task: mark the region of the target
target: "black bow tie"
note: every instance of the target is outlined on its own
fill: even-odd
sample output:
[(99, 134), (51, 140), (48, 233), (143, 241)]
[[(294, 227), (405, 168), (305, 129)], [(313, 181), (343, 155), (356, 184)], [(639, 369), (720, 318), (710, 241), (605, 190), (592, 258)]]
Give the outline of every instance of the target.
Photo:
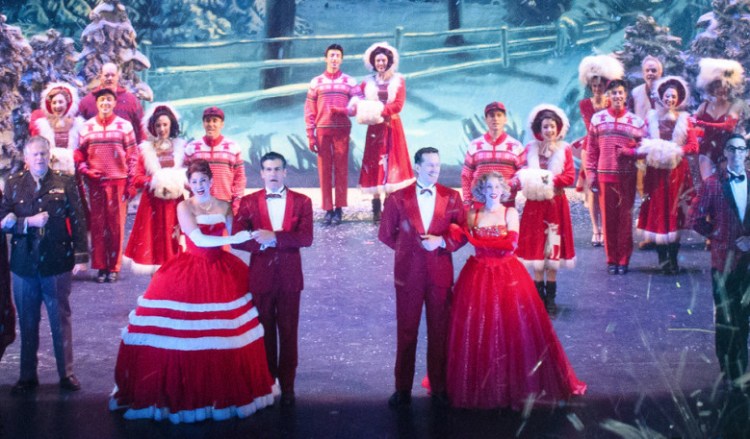
[(734, 174), (730, 172), (728, 173), (729, 177), (728, 181), (731, 182), (735, 180), (741, 183), (741, 182), (745, 181), (746, 176), (744, 175), (745, 174), (741, 175)]
[(278, 199), (282, 198), (282, 196), (281, 194), (273, 193), (267, 193), (265, 197), (267, 199)]
[(431, 188), (425, 188), (419, 185), (417, 185), (417, 186), (419, 190), (419, 195), (422, 195), (427, 194), (431, 196), (433, 195), (433, 192)]

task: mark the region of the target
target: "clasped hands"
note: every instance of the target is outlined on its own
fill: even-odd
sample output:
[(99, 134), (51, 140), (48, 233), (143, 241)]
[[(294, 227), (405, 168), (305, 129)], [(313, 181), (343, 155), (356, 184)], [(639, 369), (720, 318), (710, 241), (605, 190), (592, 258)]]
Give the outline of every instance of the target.
[(263, 247), (267, 247), (274, 246), (276, 242), (276, 237), (275, 232), (269, 230), (261, 229), (250, 232), (250, 238), (254, 240)]
[(440, 236), (425, 234), (420, 236), (422, 245), (424, 249), (428, 251), (432, 251), (442, 246), (443, 242), (443, 238)]
[[(37, 213), (38, 214), (34, 215), (26, 218), (26, 225), (33, 227), (40, 228), (44, 228), (49, 219), (49, 213), (45, 211)], [(11, 228), (15, 226), (17, 221), (17, 216), (13, 212), (9, 212), (0, 222), (0, 227), (5, 228)]]

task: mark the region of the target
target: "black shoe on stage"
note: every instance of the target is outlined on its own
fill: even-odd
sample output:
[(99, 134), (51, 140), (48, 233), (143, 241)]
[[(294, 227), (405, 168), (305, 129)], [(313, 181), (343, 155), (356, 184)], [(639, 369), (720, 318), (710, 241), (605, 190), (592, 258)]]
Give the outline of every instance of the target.
[(21, 395), (28, 394), (36, 390), (39, 385), (38, 379), (32, 379), (28, 380), (19, 380), (12, 386), (10, 394), (16, 396)]
[(81, 389), (81, 385), (79, 381), (74, 374), (69, 376), (61, 379), (59, 385), (61, 389), (71, 391), (77, 391)]
[(338, 207), (334, 210), (334, 211), (332, 219), (332, 223), (333, 225), (337, 225), (341, 224), (342, 220), (342, 216), (343, 212), (342, 213), (342, 208)]
[(325, 214), (322, 224), (326, 226), (330, 226), (332, 222), (334, 214), (334, 210), (327, 210)]
[(407, 391), (395, 391), (391, 396), (388, 401), (388, 405), (393, 408), (397, 408), (409, 406), (411, 403), (411, 392)]

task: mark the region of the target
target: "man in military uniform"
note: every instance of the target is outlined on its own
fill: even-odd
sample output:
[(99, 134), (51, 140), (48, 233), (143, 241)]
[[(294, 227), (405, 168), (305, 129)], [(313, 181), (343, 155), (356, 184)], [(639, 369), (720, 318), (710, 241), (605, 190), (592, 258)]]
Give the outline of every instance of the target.
[(13, 293), (19, 319), (21, 342), (21, 368), (20, 379), (11, 389), (12, 395), (32, 392), (39, 384), (37, 374), (37, 357), (41, 303), (45, 304), (50, 324), (61, 389), (72, 391), (80, 390), (80, 383), (73, 373), (71, 313), (69, 301), (72, 274), (87, 269), (88, 248), (85, 218), (74, 178), (49, 169), (50, 145), (44, 137), (34, 136), (24, 146), (25, 171), (12, 175), (8, 180), (0, 205), (0, 226), (12, 236), (11, 266)]

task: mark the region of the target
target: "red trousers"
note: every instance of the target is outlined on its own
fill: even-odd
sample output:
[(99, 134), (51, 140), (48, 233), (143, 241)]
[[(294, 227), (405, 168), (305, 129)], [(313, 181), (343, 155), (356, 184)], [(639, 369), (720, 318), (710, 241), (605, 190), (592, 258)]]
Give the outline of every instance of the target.
[(600, 182), (599, 200), (601, 208), (604, 233), (605, 252), (608, 265), (628, 265), (633, 249), (633, 219), (632, 214), (635, 197), (637, 173), (633, 173), (620, 177), (620, 181), (615, 183)]
[(264, 329), (264, 341), (269, 370), (272, 376), (278, 378), (282, 393), (294, 392), (294, 384), (298, 362), (298, 328), (301, 291), (289, 292), (275, 290), (267, 292), (253, 294), (253, 300), (259, 315), (259, 320)]
[(126, 186), (126, 179), (101, 182), (89, 180), (90, 206), (90, 222), (89, 227), (91, 235), (91, 268), (99, 270), (106, 270), (112, 272), (120, 272), (123, 247), (124, 231), (127, 213), (127, 204), (125, 200)]
[(450, 304), (451, 288), (437, 287), (425, 281), (423, 285), (410, 287), (402, 286), (396, 286), (397, 338), (397, 351), (395, 369), (395, 386), (397, 391), (411, 391), (415, 372), (415, 359), (423, 303), (426, 309), (427, 339), (427, 368), (431, 391), (435, 393), (445, 392), (446, 386), (446, 349), (450, 317)]
[(350, 129), (335, 129), (317, 129), (318, 155), (318, 168), (319, 178), (322, 195), (322, 209), (328, 211), (334, 208), (332, 192), (333, 185), (335, 182), (335, 208), (347, 207), (348, 171), (349, 141)]

